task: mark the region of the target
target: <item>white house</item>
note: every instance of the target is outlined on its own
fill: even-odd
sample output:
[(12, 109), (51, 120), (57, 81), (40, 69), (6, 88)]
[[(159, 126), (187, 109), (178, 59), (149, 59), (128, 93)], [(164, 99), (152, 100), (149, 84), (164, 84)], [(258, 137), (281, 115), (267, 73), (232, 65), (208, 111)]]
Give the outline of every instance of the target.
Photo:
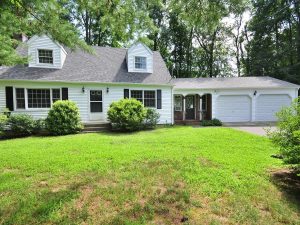
[(135, 44), (128, 49), (124, 49), (105, 47), (93, 47), (95, 53), (91, 54), (81, 51), (70, 51), (47, 36), (33, 36), (27, 43), (27, 47), (18, 49), (21, 54), (30, 56), (28, 65), (0, 68), (0, 109), (8, 108), (14, 113), (29, 113), (35, 118), (45, 118), (54, 101), (61, 99), (70, 99), (78, 104), (83, 123), (96, 123), (107, 122), (107, 112), (109, 105), (113, 102), (123, 98), (135, 98), (141, 101), (147, 107), (156, 108), (160, 115), (160, 124), (188, 121), (198, 121), (204, 119), (217, 118), (225, 122), (276, 121), (274, 114), (282, 107), (289, 105), (293, 99), (297, 97), (299, 86), (294, 84), (269, 77), (197, 78), (172, 79), (164, 62), (159, 52), (153, 52), (146, 46), (140, 43)]

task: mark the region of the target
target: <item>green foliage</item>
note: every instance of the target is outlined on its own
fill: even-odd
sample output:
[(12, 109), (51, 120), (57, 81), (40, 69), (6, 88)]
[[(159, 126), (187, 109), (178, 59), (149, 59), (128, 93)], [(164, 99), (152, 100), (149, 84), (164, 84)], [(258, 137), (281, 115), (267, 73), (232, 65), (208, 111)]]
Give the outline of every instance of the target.
[(67, 100), (59, 100), (61, 101), (56, 101), (52, 106), (45, 121), (45, 125), (47, 130), (53, 135), (62, 135), (78, 133), (83, 127), (80, 117), (79, 110), (77, 106), (74, 102)]
[(300, 106), (299, 102), (300, 99), (296, 99), (290, 107), (286, 107), (276, 114), (279, 120), (277, 131), (269, 132), (269, 136), (273, 143), (278, 146), (283, 157), (283, 161), (287, 164), (289, 164), (293, 166), (300, 171)]
[(151, 128), (149, 129), (155, 128), (157, 124), (159, 121), (160, 115), (155, 109), (151, 108), (146, 108), (146, 113), (144, 121), (144, 127), (147, 128)]
[(205, 120), (201, 121), (201, 125), (204, 126), (222, 126), (222, 122), (218, 119), (215, 118), (211, 120)]
[(79, 47), (90, 52), (92, 50), (86, 45), (84, 41), (79, 38), (79, 33), (75, 26), (72, 25), (67, 19), (68, 12), (64, 6), (64, 1), (49, 0), (45, 1), (39, 0), (21, 0), (13, 1), (9, 0), (0, 2), (0, 41), (1, 45), (0, 52), (0, 65), (6, 65), (23, 64), (27, 61), (27, 57), (20, 56), (16, 53), (15, 49), (19, 42), (13, 38), (15, 35), (24, 34), (31, 36), (35, 34), (47, 34), (60, 43), (65, 45), (73, 49)]
[(127, 131), (135, 131), (141, 129), (147, 113), (147, 111), (141, 102), (135, 99), (123, 99), (118, 101), (111, 104), (107, 114), (108, 114), (108, 118), (111, 123), (114, 130)]
[(8, 129), (9, 130), (5, 131), (5, 135), (9, 137), (18, 137), (29, 136), (33, 134), (35, 130), (35, 121), (31, 115), (25, 114), (14, 114), (9, 117), (7, 122), (8, 128)]
[(251, 33), (252, 38), (246, 46), (246, 48), (248, 55), (246, 62), (248, 62), (248, 74), (252, 76), (270, 76), (291, 81), (296, 83), (300, 83), (300, 75), (299, 71), (300, 67), (300, 0), (284, 1), (266, 1), (260, 0), (253, 2), (253, 12), (255, 12), (248, 25), (249, 33)]
[(45, 131), (45, 120), (43, 119), (37, 119), (39, 120), (35, 120), (34, 134), (38, 134), (42, 132), (44, 129)]
[[(298, 224), (300, 220), (299, 208), (295, 204), (298, 192), (289, 192), (292, 198), (282, 199), (282, 189), (275, 186), (286, 187), (286, 176), (275, 185), (276, 179), (270, 179), (270, 169), (282, 167), (280, 160), (269, 157), (274, 151), (274, 147), (266, 138), (227, 128), (214, 128), (196, 129), (192, 127), (175, 126), (175, 127), (119, 135), (106, 132), (54, 137), (33, 137), (4, 141), (0, 141), (0, 168), (1, 174), (0, 191), (1, 223), (17, 225), (32, 224), (172, 224), (223, 224), (226, 217), (225, 224)], [(188, 218), (187, 222), (179, 223), (182, 217)], [(294, 184), (289, 175), (289, 186)], [(297, 180), (294, 185), (289, 188), (297, 187)]]
[(0, 113), (0, 135), (1, 135), (5, 128), (5, 127), (7, 124), (8, 119), (6, 115), (2, 113)]

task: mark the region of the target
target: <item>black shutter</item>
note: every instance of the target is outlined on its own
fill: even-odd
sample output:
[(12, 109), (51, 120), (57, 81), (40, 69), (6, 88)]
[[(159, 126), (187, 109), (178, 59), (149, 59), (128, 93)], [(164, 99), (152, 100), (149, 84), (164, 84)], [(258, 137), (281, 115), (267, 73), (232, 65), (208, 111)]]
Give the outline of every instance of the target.
[(62, 100), (68, 100), (68, 88), (64, 88), (66, 87), (62, 88)]
[(124, 89), (124, 99), (129, 98), (129, 89)]
[(157, 90), (157, 109), (162, 109), (162, 95), (161, 90)]
[(15, 110), (14, 109), (13, 104), (13, 87), (5, 87), (6, 97), (6, 108), (7, 108), (11, 111)]

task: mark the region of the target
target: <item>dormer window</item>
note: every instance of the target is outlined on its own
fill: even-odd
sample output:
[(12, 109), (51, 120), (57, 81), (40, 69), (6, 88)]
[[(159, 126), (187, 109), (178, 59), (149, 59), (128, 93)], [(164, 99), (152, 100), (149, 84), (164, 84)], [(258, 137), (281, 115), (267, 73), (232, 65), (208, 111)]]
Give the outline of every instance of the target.
[(53, 64), (53, 50), (51, 50), (39, 49), (38, 51), (38, 55), (39, 63), (49, 64)]
[(135, 59), (135, 69), (142, 69), (146, 70), (147, 68), (146, 59), (148, 58), (144, 57), (136, 56)]

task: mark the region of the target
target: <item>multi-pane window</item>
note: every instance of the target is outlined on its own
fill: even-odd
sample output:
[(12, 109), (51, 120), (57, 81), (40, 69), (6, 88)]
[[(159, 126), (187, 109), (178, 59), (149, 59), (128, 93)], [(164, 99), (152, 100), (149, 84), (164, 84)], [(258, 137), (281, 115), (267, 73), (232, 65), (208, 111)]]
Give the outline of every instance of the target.
[(133, 98), (137, 99), (137, 100), (142, 102), (143, 104), (143, 91), (141, 90), (131, 90), (131, 98)]
[(50, 89), (27, 89), (28, 101), (28, 108), (50, 108), (51, 104), (50, 98), (51, 100), (50, 93)]
[(19, 109), (25, 109), (25, 99), (24, 88), (16, 88), (16, 108)]
[(155, 107), (156, 105), (156, 95), (154, 90), (144, 90), (146, 91), (140, 90), (131, 90), (131, 98), (134, 98), (143, 103), (145, 107)]
[(47, 50), (39, 49), (38, 52), (39, 63), (53, 64), (53, 51), (51, 50)]
[(103, 111), (102, 100), (102, 90), (90, 90), (90, 112), (101, 112)]
[(174, 101), (174, 105), (175, 111), (182, 111), (182, 97), (180, 95), (176, 95), (178, 96), (175, 96)]
[(60, 89), (52, 89), (52, 101), (53, 103), (61, 99), (60, 96)]
[(156, 100), (155, 91), (144, 91), (144, 106), (147, 107), (155, 107), (156, 105)]
[(207, 109), (207, 95), (203, 95), (202, 98), (202, 111), (206, 111)]
[(146, 69), (146, 57), (141, 57), (137, 56), (136, 58), (135, 56), (135, 68), (138, 69)]

